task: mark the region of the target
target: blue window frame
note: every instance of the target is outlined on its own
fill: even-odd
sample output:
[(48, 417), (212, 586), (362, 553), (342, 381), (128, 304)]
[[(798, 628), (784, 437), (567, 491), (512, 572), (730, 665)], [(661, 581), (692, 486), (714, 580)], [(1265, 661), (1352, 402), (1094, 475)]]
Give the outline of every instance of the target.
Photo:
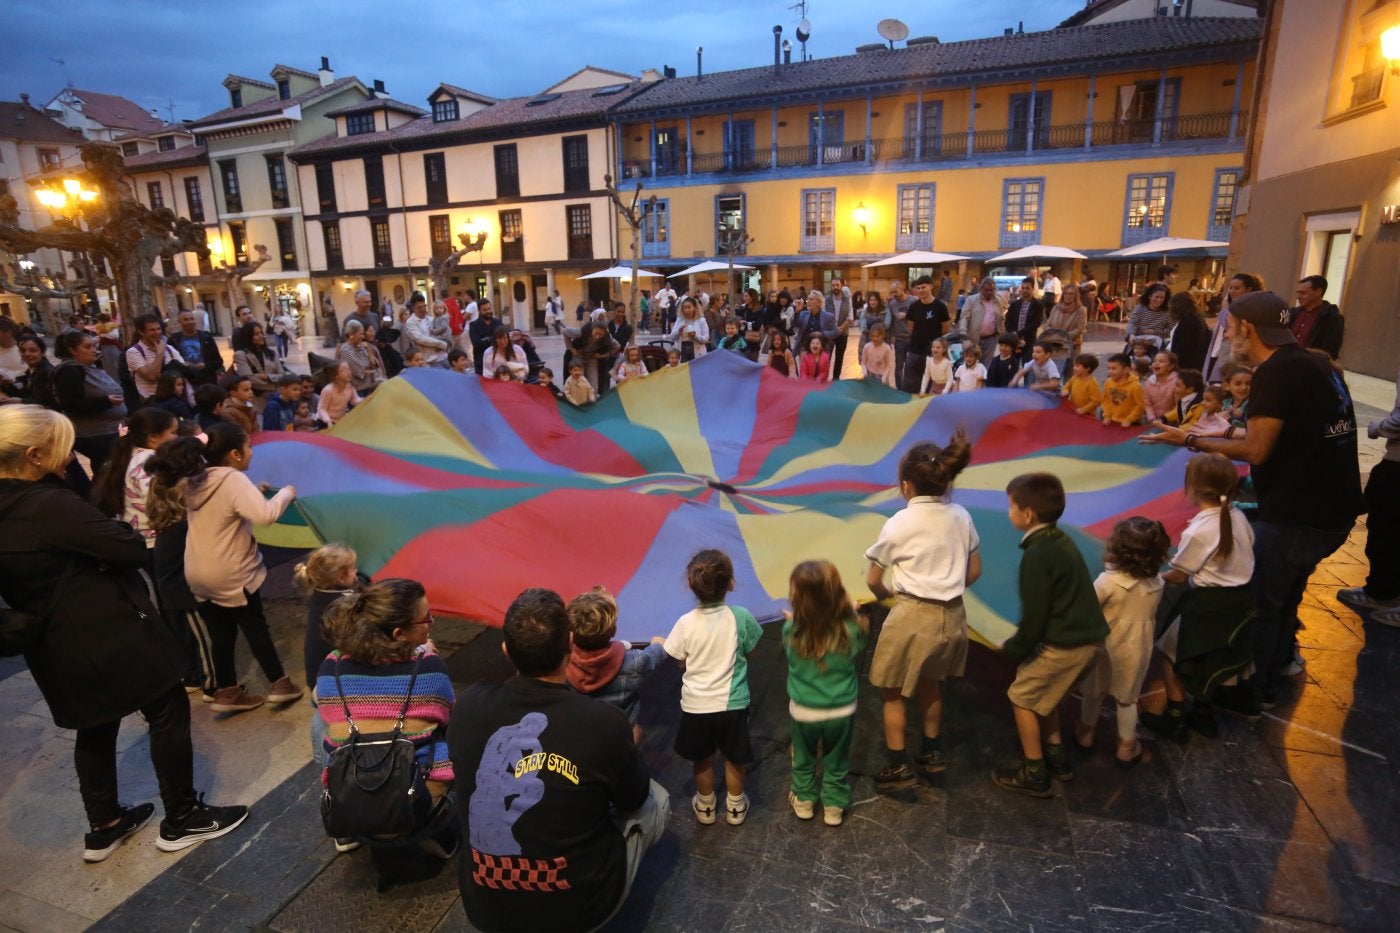
[(1237, 168), (1216, 169), (1208, 225), (1208, 239), (1224, 241), (1229, 239), (1232, 224), (1241, 169)]
[(1031, 93), (1014, 94), (1010, 96), (1008, 112), (1007, 151), (1025, 150), (1027, 146), (1027, 136), (1031, 129), (1029, 122), (1034, 115), (1033, 148), (1043, 148), (1048, 146), (1052, 93), (1048, 91), (1041, 91), (1034, 94), (1034, 105), (1032, 109)]
[[(746, 227), (746, 195), (742, 193), (720, 194), (715, 196), (715, 255), (726, 255), (730, 252), (723, 242), (725, 231), (740, 229)], [(745, 254), (747, 250), (747, 242), (742, 242), (733, 249), (735, 255)]]
[(1003, 205), (1000, 229), (999, 244), (1001, 249), (1012, 249), (1031, 245), (1041, 241), (1042, 216), (1045, 186), (1045, 177), (1032, 178), (1009, 178), (1004, 180)]
[(804, 189), (801, 193), (801, 231), (800, 250), (804, 252), (834, 252), (835, 200), (836, 191), (833, 187), (821, 189)]
[(668, 257), (670, 253), (670, 232), (669, 199), (659, 198), (653, 202), (649, 200), (642, 203), (642, 210), (640, 234), (642, 238), (642, 256), (647, 257)]
[(676, 126), (659, 127), (655, 130), (653, 138), (653, 157), (657, 175), (674, 175), (684, 173), (685, 163), (682, 153), (682, 147)]
[(809, 113), (809, 145), (812, 163), (818, 162), (818, 149), (824, 150), (821, 155), (821, 162), (828, 163), (848, 161), (844, 154), (844, 113), (840, 111), (820, 113), (814, 112)]
[[(905, 104), (905, 128), (904, 135), (907, 157), (915, 158), (917, 154), (925, 159), (934, 158), (942, 152), (941, 137), (942, 101), (924, 101), (922, 107), (922, 128), (918, 126), (920, 117), (918, 104)], [(922, 136), (921, 142), (916, 149), (916, 141)]]
[(756, 166), (755, 138), (755, 120), (725, 121), (725, 168), (730, 169), (748, 169)]
[(1171, 197), (1175, 173), (1145, 173), (1128, 175), (1122, 241), (1123, 246), (1130, 246), (1167, 235), (1170, 222)]
[(936, 185), (930, 184), (899, 185), (897, 189), (897, 218), (895, 248), (900, 251), (919, 249), (931, 250), (933, 242), (933, 218)]

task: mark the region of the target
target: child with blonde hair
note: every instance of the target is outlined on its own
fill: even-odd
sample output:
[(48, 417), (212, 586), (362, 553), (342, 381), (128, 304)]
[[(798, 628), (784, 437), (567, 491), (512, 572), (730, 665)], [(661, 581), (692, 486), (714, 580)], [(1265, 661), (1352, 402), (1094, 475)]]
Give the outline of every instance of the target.
[(1159, 573), (1171, 544), (1162, 523), (1136, 515), (1116, 523), (1105, 545), (1104, 570), (1093, 584), (1110, 633), (1085, 679), (1081, 701), (1081, 718), (1075, 734), (1080, 747), (1087, 750), (1093, 748), (1096, 726), (1105, 696), (1110, 695), (1115, 699), (1118, 743), (1116, 757), (1119, 767), (1132, 768), (1142, 759), (1141, 747), (1137, 738), (1138, 700), (1152, 657), (1156, 612), (1164, 588)]
[[(847, 777), (859, 682), (854, 659), (865, 645), (869, 621), (857, 613), (834, 565), (825, 559), (799, 563), (790, 576), (791, 617), (783, 625), (782, 636), (788, 663), (787, 688), (790, 702), (792, 757), (792, 777), (789, 800), (796, 816), (805, 821), (813, 818), (818, 797), (822, 803), (824, 824), (839, 826), (852, 797)], [(823, 770), (819, 795), (815, 773), (818, 762)]]
[(615, 599), (603, 586), (595, 586), (592, 590), (575, 597), (567, 606), (572, 642), (566, 675), (569, 683), (575, 690), (618, 708), (627, 716), (632, 728), (634, 743), (640, 744), (644, 733), (639, 724), (641, 685), (665, 660), (664, 638), (655, 636), (645, 648), (632, 648), (627, 643), (616, 640), (618, 609)]
[(335, 646), (330, 644), (324, 633), (324, 617), (327, 609), (341, 596), (354, 593), (363, 587), (363, 582), (357, 571), (357, 556), (354, 550), (343, 544), (333, 543), (324, 545), (311, 553), (305, 562), (295, 565), (294, 576), (296, 582), (309, 591), (304, 646), (304, 664), (308, 685), (314, 685), (322, 663)]

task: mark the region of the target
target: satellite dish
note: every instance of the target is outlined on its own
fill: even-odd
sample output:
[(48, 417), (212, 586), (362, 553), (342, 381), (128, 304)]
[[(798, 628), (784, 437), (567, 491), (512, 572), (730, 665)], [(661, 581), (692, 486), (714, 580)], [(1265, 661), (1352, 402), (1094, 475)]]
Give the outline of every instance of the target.
[(906, 39), (909, 34), (909, 27), (899, 19), (882, 19), (877, 26), (877, 31), (880, 36), (892, 43)]
[(805, 42), (810, 38), (811, 32), (811, 22), (805, 18), (797, 24), (796, 33), (799, 42)]

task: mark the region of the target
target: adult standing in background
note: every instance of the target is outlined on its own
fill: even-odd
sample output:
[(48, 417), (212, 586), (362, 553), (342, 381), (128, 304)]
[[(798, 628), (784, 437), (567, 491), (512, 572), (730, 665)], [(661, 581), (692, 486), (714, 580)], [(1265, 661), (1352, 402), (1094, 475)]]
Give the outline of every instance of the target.
[(159, 376), (167, 364), (185, 365), (185, 359), (170, 345), (163, 332), (163, 325), (156, 314), (144, 314), (137, 317), (133, 323), (138, 340), (127, 349), (125, 355), (127, 366), (134, 380), (138, 394), (144, 401), (154, 394)]
[(239, 332), (240, 342), (243, 347), (234, 353), (235, 371), (249, 378), (257, 399), (260, 412), (268, 396), (277, 390), (278, 381), (286, 370), (277, 354), (268, 346), (262, 326), (250, 320)]
[(1229, 304), (1249, 293), (1263, 291), (1265, 286), (1261, 277), (1248, 272), (1239, 272), (1229, 279), (1226, 285), (1223, 305), (1217, 317), (1208, 352), (1204, 378), (1207, 384), (1220, 382), (1223, 369), (1232, 359), (1228, 328), (1229, 317), (1228, 308)]
[(405, 323), (405, 333), (421, 353), (423, 365), (441, 368), (446, 367), (446, 356), (450, 346), (450, 339), (443, 339), (433, 334), (433, 318), (429, 318), (426, 297), (415, 291), (410, 300), (411, 315)]
[[(1032, 348), (1043, 320), (1044, 310), (1042, 303), (1034, 297), (1035, 280), (1028, 276), (1022, 280), (1017, 297), (1009, 303), (1004, 320), (1004, 328), (1006, 332), (1016, 334), (1023, 344), (1016, 352), (1017, 359), (1022, 363), (1029, 360)], [(984, 354), (983, 358), (989, 362), (992, 358)]]
[(472, 346), (475, 371), (479, 377), (483, 374), (485, 352), (492, 347), (494, 334), (497, 324), (494, 318), (494, 309), (489, 299), (482, 298), (478, 303), (478, 315), (468, 326), (468, 334)]
[(1400, 629), (1400, 377), (1396, 377), (1396, 402), (1388, 416), (1370, 422), (1367, 433), (1370, 438), (1386, 438), (1384, 458), (1373, 466), (1364, 493), (1368, 510), (1366, 553), (1369, 563), (1369, 572), (1365, 585), (1340, 590), (1337, 595), (1341, 602), (1361, 612), (1371, 611), (1371, 621)]
[(1172, 296), (1168, 303), (1169, 316), (1175, 325), (1170, 338), (1170, 351), (1177, 355), (1179, 369), (1204, 371), (1211, 339), (1211, 333), (1204, 320), (1194, 297), (1188, 292), (1181, 292)]
[(1132, 311), (1126, 330), (1126, 335), (1129, 347), (1135, 339), (1148, 338), (1155, 342), (1158, 349), (1165, 347), (1170, 334), (1172, 325), (1170, 316), (1166, 308), (1167, 301), (1170, 296), (1170, 290), (1166, 285), (1159, 282), (1148, 286), (1143, 292), (1137, 305)]
[(978, 293), (967, 298), (959, 318), (965, 339), (976, 342), (984, 359), (989, 360), (997, 355), (997, 338), (1002, 330), (1002, 323), (1007, 307), (1006, 297), (997, 290), (995, 280), (989, 276), (982, 279)]
[(245, 338), (248, 333), (245, 329), (247, 324), (255, 323), (253, 313), (250, 307), (246, 305), (239, 305), (234, 312), (233, 329), (230, 339), (230, 348), (234, 351), (246, 348)]
[(196, 312), (185, 310), (178, 314), (178, 328), (171, 341), (184, 360), (189, 372), (190, 382), (195, 385), (213, 384), (225, 370), (221, 354), (212, 335), (199, 329)]
[(362, 330), (366, 332), (371, 328), (379, 329), (384, 326), (382, 321), (377, 317), (372, 307), (373, 300), (370, 291), (361, 289), (354, 293), (355, 309), (346, 318), (342, 333), (348, 336), (348, 327), (351, 322), (358, 322), (361, 326)]
[(932, 341), (945, 333), (950, 319), (948, 309), (942, 300), (933, 297), (933, 278), (927, 274), (916, 279), (913, 284), (915, 300), (906, 311), (906, 318), (910, 327), (910, 337), (902, 379), (902, 388), (909, 393), (917, 392), (922, 382), (927, 358), (931, 351)]
[(1044, 306), (1052, 308), (1060, 299), (1063, 289), (1060, 279), (1055, 274), (1053, 266), (1045, 272), (1042, 284), (1042, 299)]
[(1344, 334), (1344, 317), (1336, 305), (1322, 300), (1329, 283), (1322, 275), (1311, 275), (1299, 280), (1295, 290), (1297, 304), (1289, 313), (1289, 326), (1299, 345), (1305, 348), (1322, 350), (1335, 360), (1340, 355)]
[(910, 327), (907, 317), (907, 310), (914, 300), (908, 293), (903, 280), (897, 279), (890, 282), (887, 305), (887, 319), (890, 341), (894, 348), (895, 356), (895, 377), (897, 388), (907, 391), (903, 382), (904, 366), (908, 351), (910, 336)]
[(80, 331), (68, 331), (59, 335), (56, 344), (56, 355), (61, 359), (53, 378), (59, 408), (72, 422), (76, 436), (71, 446), (89, 460), (94, 475), (106, 462), (118, 438), (120, 427), (128, 413), (121, 385), (97, 364), (101, 354), (96, 336)]
[(345, 327), (346, 342), (337, 349), (336, 360), (348, 364), (351, 371), (351, 385), (362, 395), (374, 390), (386, 378), (385, 365), (379, 350), (367, 337), (367, 329), (357, 320), (347, 320)]
[(1071, 360), (1081, 354), (1088, 327), (1087, 311), (1081, 303), (1078, 288), (1068, 288), (1063, 290), (1058, 301), (1050, 310), (1045, 322), (1046, 329), (1059, 329), (1068, 333), (1072, 341)]

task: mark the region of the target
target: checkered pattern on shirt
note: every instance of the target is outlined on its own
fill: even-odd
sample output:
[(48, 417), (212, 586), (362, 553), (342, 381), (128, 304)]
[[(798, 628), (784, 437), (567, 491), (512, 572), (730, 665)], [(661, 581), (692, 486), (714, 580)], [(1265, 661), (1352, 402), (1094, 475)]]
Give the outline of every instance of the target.
[(546, 892), (570, 890), (570, 882), (559, 877), (568, 867), (567, 858), (561, 857), (546, 860), (518, 857), (489, 855), (472, 849), (474, 883), (495, 889)]

